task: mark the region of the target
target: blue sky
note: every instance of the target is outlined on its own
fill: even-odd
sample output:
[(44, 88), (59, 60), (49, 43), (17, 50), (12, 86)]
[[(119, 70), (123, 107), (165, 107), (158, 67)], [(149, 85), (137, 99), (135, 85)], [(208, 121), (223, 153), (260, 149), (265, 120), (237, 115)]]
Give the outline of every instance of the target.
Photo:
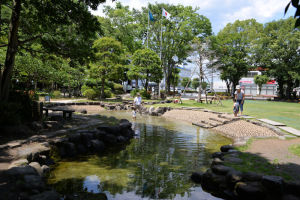
[[(220, 30), (225, 27), (227, 23), (232, 22), (238, 19), (241, 20), (253, 18), (257, 20), (258, 22), (263, 23), (284, 18), (291, 16), (295, 13), (295, 9), (291, 6), (286, 16), (284, 16), (284, 9), (287, 4), (290, 0), (188, 0), (150, 0), (146, 1), (140, 0), (117, 0), (124, 5), (128, 5), (132, 8), (140, 9), (142, 7), (146, 7), (148, 3), (162, 2), (176, 5), (181, 4), (187, 6), (200, 7), (199, 13), (209, 18), (212, 24), (213, 31), (216, 35)], [(99, 6), (97, 11), (93, 11), (93, 14), (103, 16), (103, 5), (100, 6)], [(111, 0), (106, 0), (108, 1), (104, 5), (109, 5), (114, 6), (116, 2), (112, 3)]]

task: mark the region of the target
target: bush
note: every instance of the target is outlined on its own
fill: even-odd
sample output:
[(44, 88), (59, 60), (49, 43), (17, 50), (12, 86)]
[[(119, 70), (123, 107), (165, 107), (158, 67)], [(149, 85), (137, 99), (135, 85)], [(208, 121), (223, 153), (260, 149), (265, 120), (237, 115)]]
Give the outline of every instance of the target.
[(52, 95), (53, 98), (60, 98), (61, 96), (61, 92), (57, 90), (53, 92)]
[(132, 97), (134, 97), (138, 95), (136, 94), (140, 92), (140, 90), (139, 89), (135, 89), (130, 92), (130, 93)]
[(105, 88), (104, 93), (105, 98), (111, 98), (113, 95), (111, 91), (112, 90), (106, 89)]
[(146, 99), (150, 99), (151, 97), (151, 91), (148, 91), (144, 89), (141, 91), (141, 96)]
[(113, 85), (113, 89), (116, 95), (117, 94), (123, 94), (124, 93), (123, 86), (120, 84), (118, 84), (114, 83)]
[(90, 100), (92, 100), (97, 97), (97, 94), (95, 90), (91, 88), (87, 89), (83, 92), (83, 95), (89, 99)]

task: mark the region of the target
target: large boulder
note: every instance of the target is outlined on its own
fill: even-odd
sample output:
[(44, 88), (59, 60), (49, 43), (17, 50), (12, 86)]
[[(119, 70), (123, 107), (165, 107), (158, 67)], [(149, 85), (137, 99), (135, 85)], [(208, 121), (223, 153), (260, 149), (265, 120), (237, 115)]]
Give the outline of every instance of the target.
[(73, 143), (78, 144), (82, 142), (82, 140), (81, 133), (75, 133), (73, 134), (72, 134), (68, 136), (68, 140)]
[(104, 139), (102, 140), (106, 143), (105, 144), (107, 143), (108, 144), (116, 144), (117, 142), (117, 137), (115, 135), (111, 134), (106, 134)]
[(227, 151), (232, 150), (235, 148), (231, 145), (223, 145), (222, 147), (221, 145), (221, 149), (220, 147), (221, 152), (229, 152)]
[(42, 176), (36, 175), (25, 175), (24, 178), (24, 187), (25, 189), (34, 190), (36, 189), (41, 190), (45, 188), (45, 185), (41, 177)]
[(35, 169), (40, 176), (44, 175), (43, 174), (43, 171), (39, 163), (37, 162), (31, 162), (29, 165)]
[(15, 176), (17, 177), (22, 176), (22, 177), (26, 175), (37, 175), (37, 174), (36, 170), (32, 167), (27, 165), (27, 166), (14, 167), (10, 169), (5, 172), (3, 172), (10, 176)]
[(31, 196), (29, 200), (60, 200), (60, 196), (57, 192), (53, 191), (47, 191), (43, 192), (39, 194), (32, 196)]
[(284, 185), (285, 185), (285, 192), (291, 194), (295, 195), (300, 197), (300, 181), (286, 181)]
[(191, 176), (191, 180), (195, 182), (196, 183), (202, 184), (201, 183), (203, 173), (201, 172), (193, 172)]
[(267, 175), (263, 176), (261, 181), (262, 185), (270, 191), (271, 191), (271, 193), (275, 195), (277, 194), (281, 194), (283, 191), (283, 178), (278, 176), (272, 176)]
[(218, 175), (225, 175), (230, 171), (234, 169), (232, 168), (227, 166), (221, 165), (213, 165), (211, 168), (214, 173)]
[(242, 181), (243, 177), (243, 174), (241, 172), (234, 170), (229, 171), (226, 175), (225, 180), (226, 178), (226, 182), (230, 189), (232, 190), (237, 182), (238, 182)]
[(59, 152), (61, 157), (72, 157), (76, 156), (77, 152), (76, 153), (76, 148), (74, 144), (70, 142), (64, 142), (59, 148)]
[(235, 186), (235, 191), (239, 198), (240, 199), (250, 200), (257, 199), (257, 200), (264, 199), (266, 195), (263, 189), (263, 188), (260, 183), (256, 182), (238, 182)]
[(118, 126), (100, 125), (102, 126), (97, 127), (98, 130), (103, 131), (110, 134), (116, 135), (120, 135), (120, 127)]
[(93, 140), (91, 140), (91, 145), (92, 151), (96, 152), (100, 152), (104, 150), (105, 148), (105, 146), (103, 142), (99, 140), (95, 139)]

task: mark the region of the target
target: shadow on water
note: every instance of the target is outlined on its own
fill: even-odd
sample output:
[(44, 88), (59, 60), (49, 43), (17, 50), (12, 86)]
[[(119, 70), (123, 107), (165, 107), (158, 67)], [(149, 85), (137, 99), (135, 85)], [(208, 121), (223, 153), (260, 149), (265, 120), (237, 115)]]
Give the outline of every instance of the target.
[[(52, 171), (48, 180), (49, 184), (53, 185), (58, 192), (65, 194), (77, 194), (81, 192), (101, 193), (104, 192), (109, 199), (200, 199), (218, 199), (203, 191), (201, 187), (194, 185), (190, 180), (190, 176), (193, 171), (205, 171), (209, 166), (211, 153), (218, 150), (222, 145), (232, 143), (229, 139), (208, 130), (202, 129), (183, 122), (167, 120), (161, 117), (139, 116), (137, 120), (133, 122), (133, 128), (136, 134), (136, 138), (131, 140), (131, 142), (125, 149), (118, 152), (112, 151), (105, 154), (100, 157), (95, 155), (87, 157), (74, 161), (67, 160), (60, 162), (56, 168)], [(122, 112), (107, 112), (106, 115), (130, 119), (130, 113)]]

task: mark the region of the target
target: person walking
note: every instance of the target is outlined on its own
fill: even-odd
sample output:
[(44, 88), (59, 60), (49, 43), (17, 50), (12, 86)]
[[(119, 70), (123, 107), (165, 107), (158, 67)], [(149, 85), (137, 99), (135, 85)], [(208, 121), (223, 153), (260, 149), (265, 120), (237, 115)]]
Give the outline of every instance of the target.
[(135, 110), (139, 112), (141, 114), (142, 114), (141, 109), (142, 99), (139, 92), (138, 94), (137, 92), (137, 95), (134, 100), (134, 104)]
[(240, 111), (242, 116), (243, 112), (243, 106), (245, 98), (245, 95), (243, 89), (242, 91), (240, 85), (237, 85), (236, 88), (235, 95), (235, 99), (239, 105)]

